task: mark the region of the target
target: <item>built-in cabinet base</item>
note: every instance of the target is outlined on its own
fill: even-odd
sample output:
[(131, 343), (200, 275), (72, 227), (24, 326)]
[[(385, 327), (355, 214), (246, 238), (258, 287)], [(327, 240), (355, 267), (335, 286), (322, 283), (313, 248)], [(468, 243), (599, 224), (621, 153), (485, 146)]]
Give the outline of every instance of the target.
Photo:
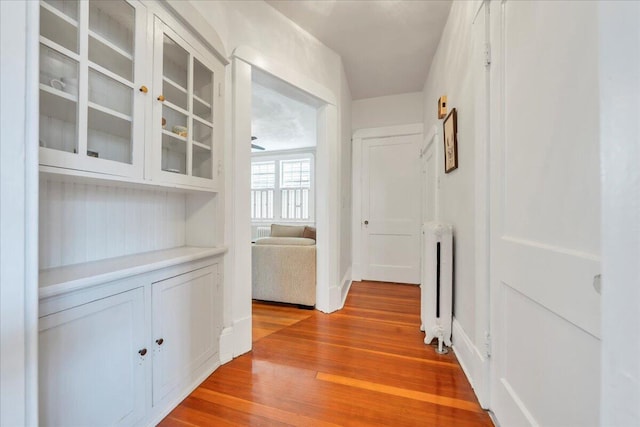
[[(41, 299), (39, 337), (39, 377), (40, 425), (132, 426), (156, 423), (212, 372), (220, 365), (219, 342), (222, 329), (222, 248), (176, 248), (122, 260), (122, 268), (110, 270), (105, 283), (93, 277), (79, 277), (86, 268), (74, 266), (41, 273), (41, 277), (49, 280), (41, 290), (41, 295), (49, 295)], [(116, 260), (88, 263), (99, 273), (102, 264), (113, 265)], [(65, 282), (53, 281), (54, 273)], [(173, 258), (157, 260), (171, 253)]]

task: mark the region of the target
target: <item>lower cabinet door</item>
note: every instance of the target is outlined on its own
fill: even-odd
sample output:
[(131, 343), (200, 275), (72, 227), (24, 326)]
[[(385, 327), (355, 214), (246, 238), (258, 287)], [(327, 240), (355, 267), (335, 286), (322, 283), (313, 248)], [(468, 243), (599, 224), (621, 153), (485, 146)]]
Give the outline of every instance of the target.
[(145, 416), (145, 363), (149, 363), (150, 352), (145, 352), (144, 301), (143, 287), (42, 317), (39, 323), (39, 392), (40, 426), (127, 426), (135, 423)]
[(152, 284), (152, 324), (154, 345), (153, 380), (153, 401), (154, 405), (161, 401), (177, 386), (190, 380), (189, 376), (218, 350), (218, 338), (216, 332), (218, 325), (216, 321), (219, 311), (215, 307), (215, 299), (217, 284), (217, 264)]

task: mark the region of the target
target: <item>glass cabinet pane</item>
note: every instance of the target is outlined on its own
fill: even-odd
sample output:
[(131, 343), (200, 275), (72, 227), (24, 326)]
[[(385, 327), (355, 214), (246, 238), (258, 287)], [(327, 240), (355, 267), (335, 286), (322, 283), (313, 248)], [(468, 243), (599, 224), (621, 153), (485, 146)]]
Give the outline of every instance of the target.
[(91, 0), (89, 4), (89, 61), (99, 65), (130, 81), (134, 79), (133, 72), (134, 40), (135, 9), (123, 0)]
[(192, 154), (192, 175), (203, 178), (212, 179), (212, 146), (213, 128), (194, 119), (193, 125)]
[(40, 14), (40, 34), (47, 39), (75, 53), (78, 53), (78, 24), (77, 20), (78, 14), (78, 2), (74, 0), (48, 0), (41, 3)]
[(94, 70), (89, 70), (89, 102), (101, 105), (124, 115), (131, 116), (133, 107), (133, 89), (118, 82)]
[(163, 133), (162, 138), (162, 162), (161, 167), (163, 171), (186, 175), (186, 142), (167, 133)]
[(189, 53), (165, 34), (163, 44), (163, 91), (166, 100), (177, 106), (186, 110), (188, 109), (187, 100), (188, 76)]
[(40, 116), (39, 120), (40, 126), (40, 146), (73, 153), (77, 151), (78, 69), (77, 62), (41, 44), (40, 49), (40, 71), (39, 75), (40, 87)]
[(132, 163), (132, 121), (120, 116), (114, 115), (96, 106), (90, 106), (88, 113), (87, 156), (105, 159), (130, 164)]
[(196, 59), (194, 59), (194, 66), (193, 109), (193, 113), (207, 122), (213, 122), (212, 115), (213, 113), (212, 108), (213, 94), (214, 90), (213, 85), (213, 72)]

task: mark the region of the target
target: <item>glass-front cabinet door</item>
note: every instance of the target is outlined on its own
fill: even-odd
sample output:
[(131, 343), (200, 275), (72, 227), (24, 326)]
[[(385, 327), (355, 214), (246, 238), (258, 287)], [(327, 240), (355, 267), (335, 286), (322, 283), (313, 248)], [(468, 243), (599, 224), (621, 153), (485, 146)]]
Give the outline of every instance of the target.
[(146, 52), (146, 10), (139, 2), (123, 0), (42, 0), (40, 10), (40, 126), (41, 165), (141, 178), (143, 174), (144, 136), (144, 99), (149, 96), (144, 65)]
[(218, 149), (221, 142), (218, 136), (223, 122), (218, 118), (221, 108), (217, 94), (218, 81), (223, 75), (222, 65), (214, 58), (202, 55), (163, 23), (160, 19), (156, 18), (154, 34), (154, 92), (155, 102), (153, 118), (153, 148), (151, 177), (159, 181), (216, 189), (218, 170)]

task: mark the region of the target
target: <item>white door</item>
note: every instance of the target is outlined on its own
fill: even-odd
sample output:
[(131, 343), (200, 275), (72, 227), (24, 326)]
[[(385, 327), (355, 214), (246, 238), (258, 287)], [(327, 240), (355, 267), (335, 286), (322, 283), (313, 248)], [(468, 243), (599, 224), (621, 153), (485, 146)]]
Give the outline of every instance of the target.
[(214, 265), (152, 284), (153, 350), (153, 404), (157, 404), (179, 383), (218, 351), (218, 338), (220, 330), (220, 316), (221, 304), (216, 304), (215, 297), (218, 285), (217, 274), (218, 265)]
[(145, 366), (151, 353), (145, 349), (144, 318), (144, 300), (143, 287), (46, 316), (39, 319), (39, 390), (40, 426), (120, 426), (133, 425), (145, 415)]
[(421, 135), (406, 135), (381, 138), (365, 139), (362, 148), (362, 231), (363, 279), (381, 281), (418, 284), (420, 280), (420, 214), (421, 202), (419, 152), (417, 148)]
[[(502, 426), (594, 426), (599, 424), (600, 376), (600, 295), (593, 286), (594, 278), (600, 271), (600, 198), (598, 140), (599, 133), (597, 43), (597, 2), (529, 2), (508, 1), (492, 4), (492, 75), (497, 84), (492, 86), (492, 115), (496, 121), (492, 122), (491, 229), (491, 314), (493, 336), (491, 406)], [(554, 108), (553, 99), (562, 100)]]

